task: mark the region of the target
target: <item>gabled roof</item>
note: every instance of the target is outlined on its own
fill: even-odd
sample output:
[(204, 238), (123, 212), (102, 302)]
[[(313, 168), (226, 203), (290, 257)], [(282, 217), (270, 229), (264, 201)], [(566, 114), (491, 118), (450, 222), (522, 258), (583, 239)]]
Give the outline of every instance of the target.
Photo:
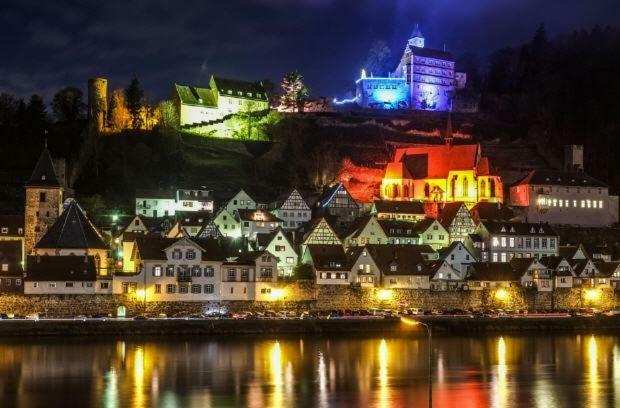
[(475, 256), (471, 253), (465, 244), (459, 241), (454, 241), (447, 247), (445, 247), (438, 250), (441, 259), (444, 259), (454, 251), (458, 249), (459, 247), (470, 255), (472, 261), (475, 260)]
[(595, 262), (595, 266), (599, 271), (601, 275), (607, 277), (611, 277), (615, 271), (620, 271), (620, 262)]
[(578, 251), (582, 252), (585, 258), (591, 258), (588, 252), (582, 244), (574, 246), (560, 246), (558, 250), (560, 256), (566, 258), (570, 262), (576, 256)]
[(445, 203), (439, 214), (437, 219), (445, 228), (449, 228), (458, 213), (460, 208), (465, 205), (463, 202), (448, 202), (450, 203)]
[(383, 274), (388, 275), (430, 275), (431, 271), (425, 257), (424, 246), (412, 245), (366, 245), (367, 250)]
[(182, 104), (199, 105), (212, 108), (216, 108), (217, 106), (213, 90), (209, 87), (201, 87), (185, 85), (175, 84), (175, 90)]
[(301, 192), (297, 188), (287, 190), (284, 194), (282, 194), (271, 204), (271, 208), (277, 209), (281, 209), (286, 203), (289, 199), (293, 200), (292, 196), (295, 194), (299, 196), (305, 208), (294, 208), (294, 210), (310, 210), (311, 206), (306, 200)]
[(282, 227), (278, 227), (269, 233), (258, 233), (256, 240), (257, 245), (262, 248), (266, 248), (278, 235), (281, 232), (284, 238), (295, 252), (295, 248), (291, 234), (288, 232), (283, 230)]
[(426, 231), (430, 228), (432, 224), (434, 224), (437, 220), (429, 217), (416, 223), (415, 224), (415, 229), (418, 234), (424, 233)]
[(555, 185), (562, 186), (585, 187), (599, 187), (603, 188), (608, 187), (608, 185), (582, 172), (575, 172), (556, 170), (532, 170), (528, 175), (514, 184), (512, 185)]
[(35, 246), (35, 248), (78, 249), (108, 249), (101, 235), (86, 216), (75, 200), (70, 200), (67, 206), (59, 217)]
[(537, 223), (502, 222), (486, 221), (482, 221), (481, 223), (490, 234), (520, 235), (543, 236), (548, 236), (550, 235), (555, 236), (559, 235), (555, 231), (549, 224)]
[(332, 245), (310, 244), (306, 249), (311, 257), (315, 269), (320, 270), (349, 270), (349, 264), (343, 248), (339, 245)]
[(587, 266), (589, 265), (593, 266), (594, 270), (594, 276), (598, 276), (600, 273), (596, 264), (589, 259), (581, 259), (583, 260), (573, 261), (572, 266), (577, 276), (581, 276)]
[(479, 152), (479, 144), (455, 145), (442, 145), (431, 145), (396, 149), (394, 162), (403, 162), (414, 179), (436, 178), (441, 179), (447, 178), (450, 171), (463, 170), (474, 170), (478, 164)]
[(180, 242), (185, 240), (194, 245), (197, 249), (201, 251), (203, 255), (202, 257), (203, 261), (224, 261), (225, 255), (219, 239), (209, 238), (189, 238), (185, 237), (179, 238), (172, 238), (150, 237), (144, 237), (136, 238), (136, 249), (142, 260), (157, 260), (166, 261), (166, 249)]
[[(529, 269), (533, 265), (539, 262), (534, 258), (518, 258), (514, 257), (509, 262), (512, 267), (515, 271), (515, 273), (519, 273), (520, 276), (523, 276)], [(542, 264), (540, 265), (546, 268), (546, 265)]]
[(25, 281), (95, 281), (97, 277), (95, 260), (93, 256), (74, 256), (69, 255), (65, 256), (28, 256), (28, 270), (25, 277)]
[(510, 263), (500, 262), (478, 262), (470, 264), (471, 272), (471, 276), (467, 279), (471, 280), (486, 281), (519, 281), (523, 275), (519, 271), (515, 271)]
[[(211, 77), (220, 95), (228, 96), (241, 97), (251, 99), (262, 100), (266, 101), (267, 97), (265, 89), (261, 82), (251, 82), (233, 79), (223, 78), (215, 75)], [(229, 89), (233, 93), (228, 94)], [(238, 91), (243, 94), (239, 96)]]
[(358, 202), (352, 197), (350, 193), (346, 188), (342, 182), (336, 184), (325, 193), (319, 202), (321, 207), (325, 207), (329, 205), (336, 194), (340, 190), (346, 191), (347, 196), (349, 197), (352, 202), (356, 204), (359, 209), (360, 206)]
[(53, 162), (47, 147), (45, 147), (40, 156), (36, 164), (32, 174), (29, 180), (26, 184), (27, 187), (37, 187), (56, 188), (60, 188), (61, 186), (57, 178), (53, 164)]
[(514, 211), (508, 207), (500, 203), (482, 202), (478, 202), (469, 210), (472, 217), (476, 222), (483, 221), (511, 221), (515, 216)]
[[(21, 275), (23, 271), (21, 264), (22, 256), (22, 242), (18, 240), (0, 240), (0, 275)], [(1, 264), (8, 264), (8, 271), (2, 271)]]
[(397, 201), (379, 200), (375, 200), (373, 204), (375, 209), (377, 213), (402, 214), (412, 214), (421, 216), (425, 215), (425, 211), (424, 204), (420, 201)]
[(561, 262), (565, 260), (566, 259), (562, 256), (544, 256), (539, 259), (540, 263), (546, 266), (548, 269), (555, 270), (557, 269)]

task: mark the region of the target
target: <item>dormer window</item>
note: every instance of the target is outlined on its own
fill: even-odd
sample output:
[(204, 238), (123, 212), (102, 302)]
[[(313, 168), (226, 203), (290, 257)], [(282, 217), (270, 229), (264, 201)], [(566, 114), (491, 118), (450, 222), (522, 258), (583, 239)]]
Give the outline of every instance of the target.
[(397, 271), (397, 265), (394, 264), (390, 266), (390, 271), (394, 272)]
[(44, 175), (42, 175), (41, 178), (41, 180), (46, 180), (46, 176)]
[(535, 233), (535, 231), (534, 227), (531, 227), (530, 232), (530, 233), (534, 234), (532, 233)]
[(540, 226), (539, 233), (542, 234), (544, 233), (544, 229), (541, 227)]
[(515, 231), (514, 226), (511, 226), (510, 231), (511, 233), (515, 233)]
[(506, 230), (504, 226), (501, 227), (501, 232), (506, 232)]

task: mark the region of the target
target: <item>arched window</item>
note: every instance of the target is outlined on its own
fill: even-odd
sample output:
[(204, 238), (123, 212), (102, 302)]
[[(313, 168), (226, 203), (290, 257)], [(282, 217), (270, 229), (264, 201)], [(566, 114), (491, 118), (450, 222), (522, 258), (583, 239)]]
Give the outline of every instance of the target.
[(483, 197), (487, 196), (486, 185), (486, 181), (483, 179), (480, 184), (480, 196)]
[(466, 177), (463, 179), (462, 186), (462, 196), (464, 197), (468, 197), (469, 195), (469, 191), (468, 180)]
[(489, 184), (490, 193), (490, 197), (494, 198), (496, 196), (495, 185), (495, 181), (494, 179), (490, 179)]
[(404, 185), (403, 188), (403, 196), (404, 198), (408, 198), (409, 196), (409, 187), (408, 185)]
[(399, 196), (399, 188), (398, 184), (393, 184), (392, 197), (395, 198)]
[(428, 183), (426, 183), (424, 187), (424, 196), (427, 198), (431, 197), (430, 196), (430, 187)]
[(456, 183), (458, 176), (455, 175), (451, 180), (450, 191), (451, 189), (450, 194), (453, 199), (455, 197)]

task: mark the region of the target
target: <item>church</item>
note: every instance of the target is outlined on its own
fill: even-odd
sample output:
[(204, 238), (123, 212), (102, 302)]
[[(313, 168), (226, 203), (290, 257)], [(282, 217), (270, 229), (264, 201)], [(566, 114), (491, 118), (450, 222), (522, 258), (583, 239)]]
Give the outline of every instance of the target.
[(393, 200), (418, 201), (439, 203), (456, 202), (464, 202), (469, 209), (478, 202), (488, 202), (499, 203), (503, 202), (503, 187), (501, 179), (493, 169), (488, 158), (482, 155), (480, 144), (454, 144), (451, 127), (451, 122), (449, 117), (443, 145), (419, 145), (396, 149), (393, 161), (387, 164), (381, 186), (381, 198), (385, 200)]
[(455, 59), (450, 52), (425, 47), (425, 39), (417, 24), (416, 24), (398, 65), (394, 72), (389, 73), (388, 77), (376, 77), (363, 71), (361, 77), (356, 82), (356, 94), (355, 101), (361, 108), (386, 109), (448, 111), (452, 109), (452, 102), (456, 90), (464, 88), (466, 83), (466, 73), (455, 72)]

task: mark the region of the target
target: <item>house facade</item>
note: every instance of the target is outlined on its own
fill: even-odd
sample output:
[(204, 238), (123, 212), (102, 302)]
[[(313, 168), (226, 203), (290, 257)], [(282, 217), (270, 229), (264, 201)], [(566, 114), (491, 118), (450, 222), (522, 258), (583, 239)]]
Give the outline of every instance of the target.
[(293, 189), (282, 202), (277, 204), (276, 208), (273, 210), (273, 214), (278, 218), (282, 220), (282, 225), (284, 229), (295, 229), (299, 227), (310, 220), (312, 216), (312, 212), (311, 209), (297, 189)]
[(559, 235), (547, 224), (503, 222), (496, 222), (482, 221), (478, 226), (475, 233), (482, 241), (479, 257), (483, 262), (509, 262), (513, 257), (520, 258), (540, 258), (546, 256), (555, 256), (559, 254)]
[(178, 212), (194, 212), (198, 211), (205, 212), (213, 212), (214, 207), (213, 190), (199, 189), (178, 189), (169, 191), (163, 190), (140, 190), (136, 191), (136, 215), (153, 218), (173, 216)]

